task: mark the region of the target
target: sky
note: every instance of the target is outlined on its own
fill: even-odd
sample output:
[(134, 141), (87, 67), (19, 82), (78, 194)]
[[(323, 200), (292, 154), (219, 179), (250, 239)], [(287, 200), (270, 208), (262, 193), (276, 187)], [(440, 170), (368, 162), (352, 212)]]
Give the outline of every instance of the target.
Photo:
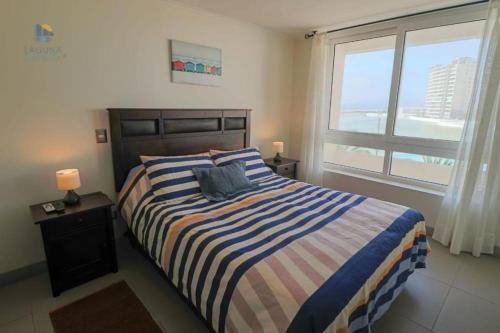
[[(351, 54), (346, 57), (345, 62), (341, 105), (343, 110), (350, 109), (387, 109), (394, 56), (394, 49), (363, 53)], [(427, 80), (429, 67), (434, 64), (446, 64), (459, 57), (470, 57), (477, 58), (480, 43), (480, 39), (470, 39), (444, 43), (407, 47), (404, 52), (403, 67), (398, 105), (404, 107), (424, 107)]]

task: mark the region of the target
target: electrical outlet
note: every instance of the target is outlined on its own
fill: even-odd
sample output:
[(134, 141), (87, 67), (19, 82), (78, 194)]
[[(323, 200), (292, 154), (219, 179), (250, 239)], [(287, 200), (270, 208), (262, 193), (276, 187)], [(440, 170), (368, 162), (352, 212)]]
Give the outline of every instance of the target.
[(95, 130), (96, 138), (96, 142), (99, 143), (107, 143), (107, 130), (105, 129), (97, 129)]

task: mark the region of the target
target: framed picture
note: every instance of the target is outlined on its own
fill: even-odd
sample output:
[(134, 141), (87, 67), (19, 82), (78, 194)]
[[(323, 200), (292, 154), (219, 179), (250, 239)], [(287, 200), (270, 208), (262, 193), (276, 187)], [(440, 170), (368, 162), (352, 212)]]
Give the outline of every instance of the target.
[(214, 48), (175, 40), (170, 40), (171, 78), (172, 82), (194, 84), (201, 85), (220, 86), (222, 78), (222, 68), (221, 49)]

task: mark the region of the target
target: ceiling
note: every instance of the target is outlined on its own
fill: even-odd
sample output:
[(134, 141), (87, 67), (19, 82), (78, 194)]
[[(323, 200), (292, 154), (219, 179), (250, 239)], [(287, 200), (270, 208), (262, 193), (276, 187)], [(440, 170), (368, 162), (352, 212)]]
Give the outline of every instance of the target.
[(175, 0), (177, 2), (237, 19), (254, 23), (272, 29), (293, 34), (302, 34), (314, 28), (329, 26), (357, 24), (427, 10), (441, 8), (459, 4), (474, 2), (470, 0)]

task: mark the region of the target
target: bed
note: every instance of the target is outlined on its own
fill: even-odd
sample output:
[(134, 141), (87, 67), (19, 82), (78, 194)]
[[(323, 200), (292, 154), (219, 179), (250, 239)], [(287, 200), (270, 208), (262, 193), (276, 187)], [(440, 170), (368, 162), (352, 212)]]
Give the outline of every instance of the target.
[(117, 206), (121, 217), (127, 223), (132, 240), (194, 309), (213, 332), (369, 332), (372, 324), (385, 313), (402, 289), (410, 274), (417, 268), (424, 268), (428, 249), (423, 216), (417, 210), (355, 194), (341, 192), (274, 175), (258, 180), (257, 187), (240, 192), (221, 202), (210, 202), (200, 195), (181, 201), (159, 201), (154, 198), (144, 168), (140, 164), (139, 155), (179, 155), (199, 153), (212, 149), (231, 150), (249, 146), (251, 112), (246, 110), (111, 109), (110, 114), (111, 133), (116, 189), (120, 192)]

